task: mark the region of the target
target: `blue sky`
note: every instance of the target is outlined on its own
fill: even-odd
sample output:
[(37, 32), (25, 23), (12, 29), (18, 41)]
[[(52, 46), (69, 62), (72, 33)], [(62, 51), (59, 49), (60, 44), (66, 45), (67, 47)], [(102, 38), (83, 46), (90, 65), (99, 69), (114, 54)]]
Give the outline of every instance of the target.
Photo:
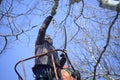
[[(17, 76), (14, 70), (14, 67), (15, 65), (18, 61), (34, 55), (34, 45), (35, 39), (33, 36), (33, 40), (32, 38), (29, 42), (27, 38), (22, 38), (26, 36), (21, 35), (21, 37), (20, 35), (21, 39), (20, 41), (16, 41), (13, 45), (12, 43), (12, 47), (9, 49), (7, 49), (5, 53), (0, 56), (0, 62), (1, 66), (0, 67), (0, 75), (1, 73), (0, 78), (2, 80), (10, 80), (8, 79), (13, 80), (17, 80), (18, 77)], [(33, 65), (33, 60), (24, 64), (28, 66), (27, 67), (26, 69), (30, 69), (25, 71), (28, 73), (30, 74), (26, 76), (28, 76), (28, 80), (33, 80), (31, 76), (32, 75), (31, 70), (31, 69)], [(21, 70), (18, 70), (21, 71), (22, 71), (22, 69), (20, 66), (19, 65), (17, 69), (19, 69), (20, 67)], [(34, 34), (36, 34), (34, 32), (30, 32)], [(23, 72), (19, 72), (21, 73)], [(27, 43), (29, 44), (26, 44)]]

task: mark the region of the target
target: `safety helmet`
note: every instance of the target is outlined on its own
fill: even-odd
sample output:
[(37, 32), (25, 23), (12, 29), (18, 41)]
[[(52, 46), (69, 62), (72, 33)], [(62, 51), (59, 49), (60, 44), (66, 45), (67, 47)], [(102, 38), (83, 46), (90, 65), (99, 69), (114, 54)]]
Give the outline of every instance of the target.
[(45, 37), (45, 41), (46, 41), (50, 44), (52, 45), (53, 43), (53, 41), (51, 37), (49, 36), (51, 35), (46, 35)]

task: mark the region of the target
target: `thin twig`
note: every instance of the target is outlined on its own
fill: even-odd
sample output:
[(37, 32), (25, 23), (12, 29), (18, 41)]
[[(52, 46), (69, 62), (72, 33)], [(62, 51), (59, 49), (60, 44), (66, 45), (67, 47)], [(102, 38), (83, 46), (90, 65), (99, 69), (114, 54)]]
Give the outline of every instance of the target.
[(29, 29), (25, 30), (21, 30), (21, 32), (17, 34), (9, 34), (3, 35), (5, 34), (0, 34), (0, 37), (9, 37), (14, 36), (18, 36), (24, 33), (29, 31), (38, 26), (39, 25), (34, 25), (36, 26), (33, 26)]

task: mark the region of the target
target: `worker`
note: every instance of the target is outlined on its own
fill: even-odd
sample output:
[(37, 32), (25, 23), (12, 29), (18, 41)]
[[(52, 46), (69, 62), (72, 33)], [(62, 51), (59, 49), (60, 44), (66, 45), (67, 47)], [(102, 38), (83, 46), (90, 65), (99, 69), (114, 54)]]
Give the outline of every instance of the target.
[[(54, 46), (53, 45), (53, 41), (49, 35), (46, 35), (46, 31), (53, 17), (52, 16), (48, 16), (44, 21), (42, 24), (41, 28), (39, 30), (37, 38), (35, 45), (35, 55), (36, 55), (48, 52), (48, 53), (47, 55), (40, 57), (36, 57), (35, 60), (35, 66), (31, 69), (33, 69), (33, 73), (35, 74), (36, 78), (35, 80), (54, 80), (55, 78), (54, 79), (55, 74), (54, 72), (52, 60), (51, 53), (49, 53), (49, 51), (54, 50), (55, 50)], [(63, 66), (65, 62), (64, 61), (66, 60), (64, 56), (63, 55), (60, 61), (58, 55), (57, 51), (53, 51), (55, 52), (52, 52), (54, 58), (55, 64), (55, 66), (58, 68), (56, 69), (59, 77), (60, 79), (60, 74), (61, 76), (60, 71), (61, 67)]]

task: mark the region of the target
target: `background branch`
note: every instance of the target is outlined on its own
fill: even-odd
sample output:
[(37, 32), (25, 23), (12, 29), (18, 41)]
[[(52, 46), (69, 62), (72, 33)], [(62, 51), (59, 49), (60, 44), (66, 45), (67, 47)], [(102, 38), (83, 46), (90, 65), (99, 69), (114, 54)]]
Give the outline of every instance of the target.
[(114, 19), (108, 29), (108, 34), (105, 46), (104, 46), (102, 51), (101, 52), (96, 64), (94, 67), (94, 73), (93, 80), (96, 80), (96, 74), (97, 68), (100, 62), (102, 57), (108, 46), (110, 41), (111, 31), (113, 26), (118, 18), (119, 14), (119, 13), (118, 11)]

